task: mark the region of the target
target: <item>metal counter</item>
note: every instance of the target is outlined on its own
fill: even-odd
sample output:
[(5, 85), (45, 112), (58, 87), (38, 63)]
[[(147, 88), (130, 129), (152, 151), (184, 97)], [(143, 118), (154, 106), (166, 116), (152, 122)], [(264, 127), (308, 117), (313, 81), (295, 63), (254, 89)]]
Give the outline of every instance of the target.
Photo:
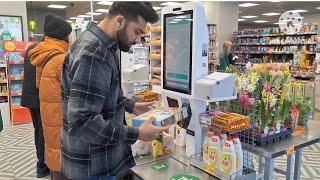
[[(183, 148), (175, 146), (174, 151), (172, 154), (159, 158), (154, 158), (150, 155), (151, 156), (146, 156), (142, 158), (136, 158), (136, 162), (137, 166), (131, 168), (135, 175), (139, 177), (140, 179), (149, 180), (149, 179), (154, 180), (167, 180), (171, 177), (178, 174), (187, 174), (195, 176), (201, 179), (202, 180), (213, 180), (217, 179), (213, 177), (199, 169), (196, 168), (192, 166), (190, 166), (190, 160), (185, 154), (185, 148)], [(168, 165), (168, 169), (160, 171), (155, 170), (151, 168), (153, 164), (157, 164), (155, 163), (161, 163), (166, 164)]]
[[(273, 175), (274, 171), (286, 175), (286, 179), (300, 179), (301, 156), (302, 152), (302, 148), (312, 145), (316, 143), (320, 142), (320, 120), (310, 120), (306, 128), (304, 134), (296, 137), (292, 136), (288, 140), (281, 141), (270, 147), (260, 147), (256, 146), (254, 147), (249, 145), (243, 144), (244, 147), (249, 151), (259, 156), (259, 163), (258, 172), (261, 178), (265, 180), (269, 179), (273, 179)], [(286, 171), (284, 170), (278, 169), (274, 167), (274, 160), (278, 157), (286, 154), (286, 150), (294, 148), (295, 162), (293, 164), (293, 154), (287, 154), (287, 167)], [(293, 169), (295, 174), (293, 176)], [(294, 164), (294, 170), (293, 168)]]

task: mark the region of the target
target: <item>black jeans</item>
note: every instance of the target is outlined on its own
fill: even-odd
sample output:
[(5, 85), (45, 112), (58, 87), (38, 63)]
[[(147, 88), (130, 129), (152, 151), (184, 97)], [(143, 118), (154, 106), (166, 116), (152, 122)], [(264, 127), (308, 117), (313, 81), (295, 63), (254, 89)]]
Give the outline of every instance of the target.
[(44, 156), (45, 146), (43, 133), (42, 122), (41, 123), (40, 109), (38, 108), (30, 108), (34, 129), (34, 136), (36, 151), (38, 162), (39, 169), (45, 166), (45, 154)]

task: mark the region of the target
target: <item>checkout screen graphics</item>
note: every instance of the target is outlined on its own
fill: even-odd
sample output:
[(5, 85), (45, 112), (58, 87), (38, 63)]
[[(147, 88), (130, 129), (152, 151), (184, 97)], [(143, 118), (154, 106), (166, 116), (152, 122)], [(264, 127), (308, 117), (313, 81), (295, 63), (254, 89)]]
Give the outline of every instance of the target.
[(164, 75), (163, 88), (169, 90), (182, 93), (191, 95), (192, 61), (192, 40), (193, 10), (178, 12), (164, 15), (164, 56), (163, 54), (164, 60), (163, 66), (164, 68)]

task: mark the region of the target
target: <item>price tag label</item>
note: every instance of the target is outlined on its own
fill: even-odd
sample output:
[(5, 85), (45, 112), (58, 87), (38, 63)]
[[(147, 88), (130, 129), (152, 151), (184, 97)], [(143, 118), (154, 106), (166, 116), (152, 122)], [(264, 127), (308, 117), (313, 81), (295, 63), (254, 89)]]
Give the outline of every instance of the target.
[(215, 175), (215, 168), (212, 167), (208, 165), (205, 165), (204, 170), (206, 172), (212, 175)]
[(294, 147), (290, 147), (285, 150), (287, 156), (293, 153), (294, 151)]

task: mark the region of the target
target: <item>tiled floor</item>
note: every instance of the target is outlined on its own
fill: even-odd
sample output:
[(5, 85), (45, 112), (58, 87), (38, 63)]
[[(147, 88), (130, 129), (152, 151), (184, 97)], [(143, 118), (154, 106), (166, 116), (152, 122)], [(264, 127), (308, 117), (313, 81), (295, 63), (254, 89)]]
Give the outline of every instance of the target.
[[(11, 180), (15, 179), (24, 180), (32, 180), (37, 179), (35, 175), (36, 157), (33, 134), (33, 128), (32, 124), (25, 124), (23, 125), (18, 125), (9, 127), (5, 127), (4, 131), (0, 133), (0, 180)], [(320, 143), (312, 146), (305, 148), (303, 152), (302, 163), (301, 175), (301, 179), (306, 180), (320, 180)], [(276, 167), (285, 168), (286, 160), (285, 156), (277, 159), (276, 162)], [(275, 173), (274, 178), (275, 180), (282, 179), (286, 179), (282, 175)], [(45, 180), (49, 179), (48, 177), (41, 179)]]

